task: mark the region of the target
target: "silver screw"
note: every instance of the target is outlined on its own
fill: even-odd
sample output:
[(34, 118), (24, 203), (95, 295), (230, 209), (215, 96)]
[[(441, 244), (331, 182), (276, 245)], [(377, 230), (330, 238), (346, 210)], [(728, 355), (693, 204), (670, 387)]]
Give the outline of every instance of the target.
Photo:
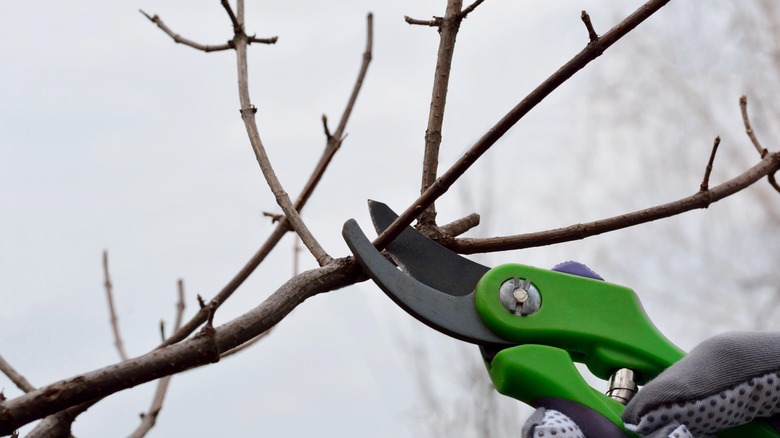
[(515, 315), (526, 316), (533, 314), (541, 307), (541, 296), (537, 288), (528, 280), (516, 277), (502, 283), (499, 289), (499, 299), (506, 309)]

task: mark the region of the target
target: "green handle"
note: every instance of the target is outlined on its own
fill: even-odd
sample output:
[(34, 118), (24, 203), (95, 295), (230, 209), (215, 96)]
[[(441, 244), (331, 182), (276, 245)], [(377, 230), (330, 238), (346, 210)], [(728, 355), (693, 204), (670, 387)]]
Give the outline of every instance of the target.
[[(683, 352), (666, 339), (648, 319), (635, 293), (627, 287), (588, 278), (516, 264), (497, 266), (484, 275), (477, 285), (475, 297), (477, 309), (486, 326), (499, 335), (520, 344), (541, 344), (555, 347), (568, 351), (574, 360), (585, 364), (594, 375), (606, 380), (616, 369), (629, 368), (638, 374), (637, 383), (643, 384), (684, 356)], [(518, 316), (506, 310), (500, 301), (498, 291), (502, 283), (513, 278), (519, 278), (531, 281), (541, 294), (541, 307), (537, 312), (527, 316)]]
[(515, 346), (501, 351), (491, 361), (489, 372), (492, 381), (498, 392), (521, 401), (532, 406), (536, 406), (536, 400), (551, 398), (565, 399), (577, 402), (597, 411), (619, 427), (629, 436), (637, 436), (624, 428), (621, 418), (624, 406), (592, 388), (583, 378), (574, 365), (571, 356), (564, 350), (543, 345), (529, 345)]
[[(501, 336), (521, 345), (499, 351), (488, 365), (489, 374), (498, 392), (533, 406), (535, 400), (552, 397), (570, 400), (592, 408), (625, 431), (628, 436), (637, 436), (624, 428), (621, 418), (624, 406), (590, 387), (574, 366), (573, 361), (584, 363), (593, 374), (605, 380), (617, 369), (628, 368), (638, 373), (637, 384), (643, 384), (683, 357), (684, 353), (663, 336), (648, 319), (637, 296), (631, 289), (602, 281), (516, 264), (507, 264), (492, 269), (477, 283), (475, 297), (477, 310), (486, 326)], [(503, 307), (498, 294), (501, 283), (516, 278), (529, 280), (541, 294), (541, 308), (529, 316), (517, 316)], [(753, 437), (760, 438), (778, 438), (780, 434), (763, 420), (719, 432), (717, 436), (721, 438)]]
[[(505, 349), (496, 354), (489, 367), (489, 374), (498, 392), (533, 406), (537, 405), (536, 400), (554, 398), (570, 400), (586, 406), (598, 412), (621, 429), (629, 438), (638, 436), (624, 428), (621, 416), (625, 406), (590, 387), (573, 364), (571, 356), (564, 350), (543, 345), (521, 345)], [(780, 434), (765, 421), (755, 421), (751, 423), (717, 432), (718, 438), (777, 438)]]

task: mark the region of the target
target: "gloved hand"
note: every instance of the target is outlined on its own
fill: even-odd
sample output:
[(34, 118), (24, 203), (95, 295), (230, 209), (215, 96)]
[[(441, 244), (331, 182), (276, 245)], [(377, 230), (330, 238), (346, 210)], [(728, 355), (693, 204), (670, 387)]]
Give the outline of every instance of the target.
[[(756, 418), (771, 417), (780, 413), (780, 333), (736, 332), (716, 336), (700, 344), (684, 358), (670, 367), (642, 388), (625, 409), (623, 419), (626, 428), (644, 437), (661, 438), (681, 438), (707, 436), (724, 429), (751, 422)], [(557, 411), (540, 408), (527, 420), (522, 432), (523, 438), (541, 437), (570, 438), (587, 436), (571, 418)], [(780, 432), (780, 418), (769, 418), (769, 423)]]
[[(768, 421), (780, 434), (780, 344), (780, 333), (735, 332), (714, 337), (702, 343), (681, 360), (670, 367), (642, 388), (626, 408), (622, 417), (626, 428), (648, 438), (683, 438), (707, 436), (721, 430), (750, 422), (756, 418), (778, 416)], [(522, 438), (568, 438), (595, 437), (601, 438), (624, 435), (596, 411), (563, 405), (569, 416), (555, 409), (538, 408), (522, 428)], [(601, 280), (599, 275), (577, 262), (565, 262), (552, 269)]]

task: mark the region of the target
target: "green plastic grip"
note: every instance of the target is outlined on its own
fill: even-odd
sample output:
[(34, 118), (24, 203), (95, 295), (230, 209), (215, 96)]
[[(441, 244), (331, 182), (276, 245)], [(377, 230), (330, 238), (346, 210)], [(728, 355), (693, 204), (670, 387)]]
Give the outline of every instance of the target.
[[(602, 281), (518, 264), (506, 264), (494, 268), (484, 275), (476, 286), (475, 303), (483, 322), (498, 335), (521, 344), (536, 344), (557, 347), (570, 353), (572, 360), (584, 363), (595, 376), (606, 380), (617, 369), (628, 368), (637, 373), (637, 384), (643, 384), (684, 356), (683, 352), (664, 337), (648, 319), (635, 293), (626, 287)], [(518, 316), (506, 310), (500, 301), (498, 292), (502, 283), (513, 278), (529, 280), (541, 294), (541, 307), (537, 312), (527, 316)]]
[[(574, 365), (575, 361), (584, 363), (594, 375), (606, 380), (618, 368), (628, 368), (635, 371), (638, 384), (643, 384), (683, 357), (684, 353), (661, 334), (647, 317), (636, 294), (629, 288), (593, 279), (516, 264), (506, 264), (492, 269), (477, 283), (475, 297), (477, 310), (486, 325), (497, 334), (521, 345), (500, 350), (487, 365), (491, 379), (499, 392), (533, 406), (538, 399), (559, 398), (574, 401), (595, 410), (622, 429), (630, 437), (637, 436), (624, 428), (621, 417), (624, 406), (589, 386)], [(513, 278), (529, 279), (540, 292), (542, 304), (538, 311), (528, 316), (520, 316), (510, 313), (499, 300), (499, 289), (502, 283)], [(777, 438), (780, 434), (763, 420), (718, 432), (718, 438), (752, 437), (757, 438)]]
[(624, 428), (621, 418), (624, 406), (592, 388), (584, 379), (574, 365), (570, 355), (565, 351), (554, 347), (528, 344), (501, 350), (493, 359), (489, 367), (489, 374), (498, 392), (536, 407), (536, 400), (551, 398), (565, 399), (577, 402), (595, 410), (622, 429), (629, 436), (637, 436)]

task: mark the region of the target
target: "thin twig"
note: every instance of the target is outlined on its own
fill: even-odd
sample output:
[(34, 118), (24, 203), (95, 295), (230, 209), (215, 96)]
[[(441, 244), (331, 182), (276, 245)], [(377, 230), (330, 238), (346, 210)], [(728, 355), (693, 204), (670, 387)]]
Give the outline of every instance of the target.
[(458, 236), (479, 225), (480, 221), (480, 216), (473, 212), (472, 214), (456, 220), (448, 224), (440, 226), (440, 231), (446, 235), (453, 236)]
[(185, 38), (173, 32), (157, 15), (151, 16), (142, 10), (138, 10), (141, 13), (154, 23), (177, 43), (180, 43), (205, 52), (210, 52), (228, 50), (232, 49), (231, 43), (216, 45), (204, 45)]
[(378, 249), (384, 249), (394, 238), (432, 203), (447, 191), (452, 184), (513, 126), (526, 114), (553, 91), (593, 60), (601, 55), (604, 51), (669, 2), (669, 0), (650, 0), (621, 22), (599, 38), (597, 42), (588, 44), (585, 48), (535, 89), (491, 128), (456, 162), (419, 197), (386, 229), (373, 242)]
[[(372, 14), (367, 15), (367, 30), (366, 45), (358, 75), (351, 94), (343, 112), (336, 131), (328, 142), (318, 163), (295, 202), (296, 210), (301, 211), (314, 191), (339, 148), (342, 142), (334, 140), (342, 136), (360, 91), (372, 58), (373, 36), (373, 25)], [(214, 299), (223, 304), (232, 294), (251, 274), (290, 229), (288, 221), (284, 218), (278, 224), (266, 241), (235, 276), (224, 286)], [(182, 340), (206, 321), (207, 314), (202, 308), (195, 316), (165, 342), (160, 347), (166, 346)]]
[(590, 42), (596, 42), (598, 39), (598, 35), (595, 30), (592, 24), (589, 14), (584, 10), (581, 13), (581, 19), (585, 25), (588, 32)]
[[(132, 438), (139, 438), (143, 437), (155, 426), (157, 418), (162, 408), (166, 393), (170, 383), (171, 376), (167, 376), (158, 380), (156, 390), (149, 410), (145, 413), (141, 413), (141, 422), (137, 428), (129, 435)], [(179, 279), (177, 283), (177, 294), (178, 298), (176, 306), (176, 312), (174, 326), (174, 332), (180, 328), (183, 318), (185, 307), (184, 289), (183, 280)]]
[(255, 43), (270, 44), (268, 45), (275, 44), (278, 40), (278, 36), (269, 37), (267, 38), (257, 38), (254, 36), (248, 38), (248, 44)]
[(634, 212), (592, 222), (539, 232), (503, 237), (454, 239), (446, 244), (451, 250), (466, 254), (513, 250), (554, 244), (582, 239), (604, 233), (626, 228), (676, 215), (692, 210), (704, 208), (749, 186), (764, 177), (780, 169), (780, 153), (770, 153), (756, 165), (731, 180), (705, 191), (700, 191), (693, 195), (665, 204)]
[(413, 18), (408, 16), (404, 16), (404, 20), (411, 25), (419, 25), (433, 27), (439, 27), (442, 22), (442, 17), (438, 17), (434, 16), (431, 20), (422, 20)]
[(470, 5), (462, 10), (459, 14), (461, 20), (464, 19), (480, 5), (485, 1), (483, 0), (476, 0)]
[(714, 141), (710, 156), (707, 164), (702, 182), (700, 186), (700, 191), (705, 193), (708, 189), (710, 175), (713, 168), (714, 160), (721, 140), (719, 136), (717, 136)]
[[(303, 221), (277, 176), (269, 159), (261, 139), (256, 121), (256, 110), (250, 99), (248, 76), (247, 53), (248, 37), (242, 31), (236, 33), (233, 39), (236, 52), (238, 83), (241, 116), (254, 153), (263, 175), (277, 202), (292, 227), (321, 266), (328, 264), (332, 259), (323, 248)], [(243, 1), (239, 0), (239, 13), (236, 18), (242, 23), (243, 18), (241, 14)]]
[(34, 390), (35, 388), (24, 376), (17, 371), (0, 355), (0, 371), (4, 374), (21, 390), (26, 393)]
[(293, 276), (297, 275), (300, 271), (299, 270), (299, 255), (301, 251), (300, 244), (300, 239), (295, 236), (293, 247)]
[[(260, 248), (252, 256), (239, 271), (216, 295), (213, 299), (223, 304), (261, 263), (291, 228), (287, 220), (282, 219)], [(367, 32), (366, 49), (361, 59), (363, 59), (357, 79), (339, 125), (344, 130), (362, 85), (372, 57), (373, 33), (372, 16), (370, 13), (367, 18)], [(330, 146), (326, 147), (318, 163), (297, 200), (295, 205), (297, 210), (301, 211), (321, 179), (330, 162), (341, 145), (341, 140)], [(207, 320), (207, 313), (206, 309), (201, 309), (186, 323), (157, 348), (161, 348), (182, 341)]]
[(332, 137), (332, 135), (329, 129), (327, 115), (323, 114), (321, 118), (323, 126), (324, 133), (326, 137), (326, 141), (328, 141), (329, 142)]
[(739, 101), (741, 110), (742, 117), (746, 132), (749, 138), (759, 154), (763, 159), (769, 151), (767, 149), (762, 147), (756, 136), (754, 131), (751, 126), (747, 111), (747, 96), (741, 96)]
[(118, 324), (118, 319), (116, 314), (114, 301), (113, 298), (113, 291), (109, 273), (108, 255), (107, 250), (104, 250), (102, 254), (102, 261), (104, 276), (104, 284), (110, 315), (110, 322), (115, 341), (114, 344), (117, 350), (121, 360), (127, 360), (128, 358), (121, 336)]
[[(425, 133), (425, 143), (422, 170), (421, 188), (420, 193), (424, 193), (436, 180), (443, 125), (449, 81), (456, 39), (462, 18), (461, 12), (462, 6), (462, 0), (448, 0), (444, 16), (440, 23), (439, 30), (440, 39), (435, 70), (427, 125)], [(430, 204), (418, 218), (419, 224), (424, 228), (435, 227), (436, 210), (434, 202)]]
[[(751, 126), (747, 112), (747, 96), (741, 96), (740, 101), (740, 106), (744, 125), (748, 136), (761, 157), (765, 157), (768, 153), (767, 149), (762, 147), (757, 138)], [(777, 181), (774, 173), (767, 175), (767, 179), (770, 185), (780, 194), (780, 185)]]
[(284, 215), (265, 211), (261, 213), (263, 216), (271, 218), (272, 222), (272, 223), (276, 223), (283, 219)]
[(239, 33), (243, 31), (242, 26), (239, 22), (230, 5), (228, 0), (221, 0), (221, 4), (226, 11), (231, 21), (233, 28), (234, 33)]

